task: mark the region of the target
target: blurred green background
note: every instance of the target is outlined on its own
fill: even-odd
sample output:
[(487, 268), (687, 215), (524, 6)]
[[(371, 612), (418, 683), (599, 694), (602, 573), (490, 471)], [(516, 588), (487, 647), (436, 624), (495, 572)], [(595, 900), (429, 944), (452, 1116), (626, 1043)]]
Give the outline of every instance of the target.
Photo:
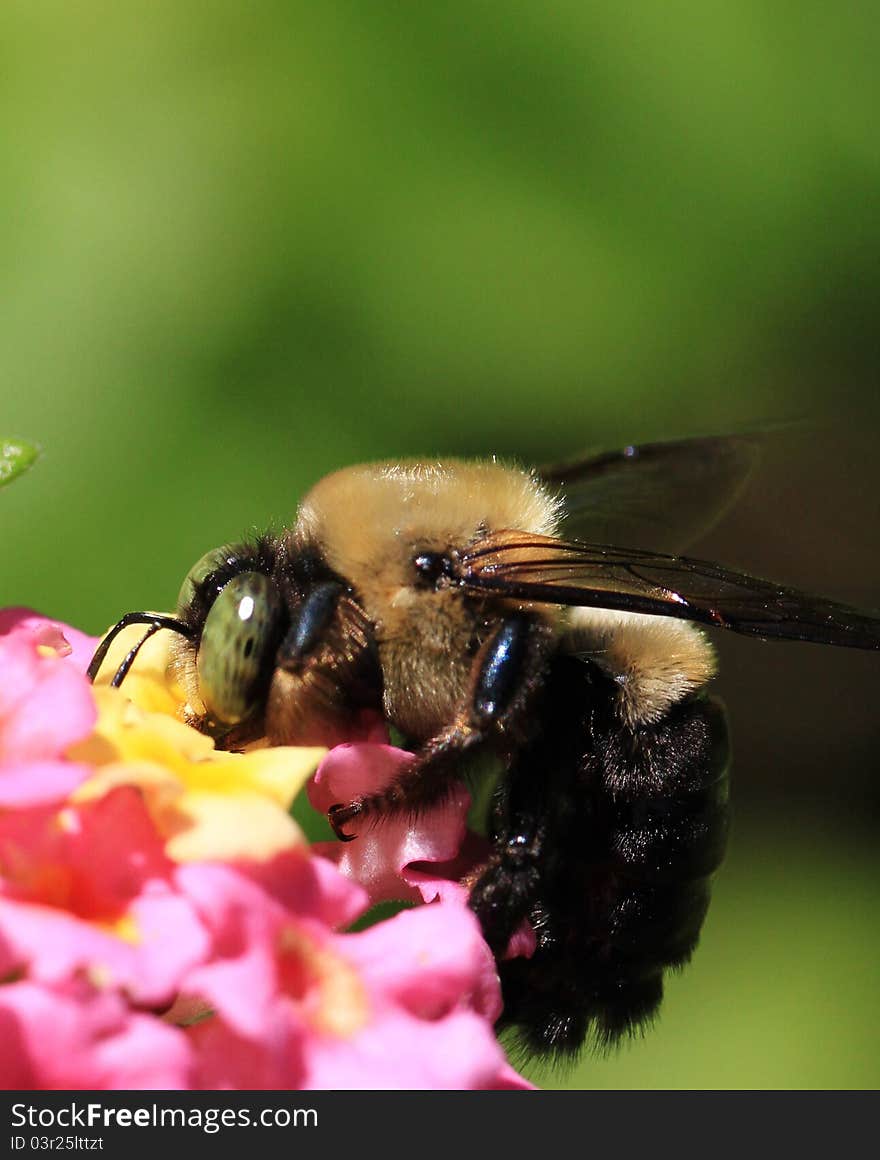
[[(781, 0), (621, 5), (614, 3), (231, 3), (8, 0), (0, 49), (0, 369), (0, 434), (40, 441), (40, 465), (2, 495), (2, 603), (27, 603), (96, 633), (129, 608), (170, 606), (185, 570), (204, 550), (254, 527), (289, 521), (301, 492), (328, 469), (373, 457), (496, 453), (539, 462), (597, 446), (806, 420), (777, 439), (739, 508), (699, 547), (699, 554), (863, 605), (880, 606), (880, 390), (880, 137), (877, 126), (880, 23), (874, 7)], [(690, 969), (671, 981), (659, 1026), (611, 1059), (588, 1059), (572, 1075), (543, 1077), (550, 1087), (876, 1087), (879, 1080), (878, 655), (724, 638), (719, 691), (729, 705), (734, 737), (736, 826), (701, 946)]]

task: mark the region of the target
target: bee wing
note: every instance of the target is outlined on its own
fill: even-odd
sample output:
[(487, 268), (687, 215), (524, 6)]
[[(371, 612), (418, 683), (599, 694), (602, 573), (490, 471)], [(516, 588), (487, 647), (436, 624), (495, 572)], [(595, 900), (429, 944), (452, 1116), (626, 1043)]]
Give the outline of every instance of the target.
[(593, 543), (627, 543), (636, 547), (678, 551), (710, 530), (737, 498), (757, 460), (763, 438), (758, 435), (729, 435), (632, 446), (538, 469), (540, 479), (563, 497), (566, 536)]
[(589, 606), (679, 618), (760, 637), (796, 640), (867, 649), (880, 649), (880, 615), (868, 613), (819, 597), (736, 572), (702, 560), (562, 540), (506, 530), (481, 540), (460, 556), (457, 577), (463, 589), (477, 595), (492, 594), (524, 602), (576, 606)]

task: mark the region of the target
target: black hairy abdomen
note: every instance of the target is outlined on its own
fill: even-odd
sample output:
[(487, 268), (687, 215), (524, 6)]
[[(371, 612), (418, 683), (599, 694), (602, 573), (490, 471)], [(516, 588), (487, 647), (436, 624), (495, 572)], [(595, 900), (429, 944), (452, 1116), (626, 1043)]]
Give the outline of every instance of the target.
[(664, 971), (683, 965), (695, 949), (709, 901), (709, 877), (723, 857), (728, 825), (727, 732), (721, 705), (704, 695), (688, 696), (656, 724), (629, 728), (615, 712), (615, 684), (594, 665), (572, 657), (556, 657), (535, 703), (537, 728), (515, 758), (497, 794), (492, 822), (495, 857), (472, 893), (472, 903), (497, 954), (523, 917), (532, 921), (538, 939), (534, 956), (499, 962), (505, 1008), (501, 1023), (515, 1027), (524, 1048), (537, 1053), (570, 1054), (588, 1040), (606, 1046), (651, 1018), (662, 999)]

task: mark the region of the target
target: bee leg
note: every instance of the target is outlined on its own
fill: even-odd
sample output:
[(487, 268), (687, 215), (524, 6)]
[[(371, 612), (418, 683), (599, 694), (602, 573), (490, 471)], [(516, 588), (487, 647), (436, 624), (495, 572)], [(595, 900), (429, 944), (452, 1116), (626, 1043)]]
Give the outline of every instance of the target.
[(340, 840), (352, 839), (344, 828), (350, 821), (409, 811), (416, 815), (444, 800), (461, 777), (463, 757), (481, 749), (497, 752), (507, 759), (530, 732), (527, 709), (537, 690), (553, 644), (551, 629), (537, 618), (518, 614), (505, 621), (482, 646), (473, 662), (469, 691), (452, 724), (434, 737), (414, 756), (413, 762), (396, 780), (379, 791), (346, 804), (332, 806), (327, 818)]
[[(581, 722), (592, 695), (590, 668), (579, 661), (555, 658), (550, 664), (539, 693), (530, 706), (530, 717), (541, 725), (533, 727), (525, 743), (519, 747), (495, 793), (489, 824), (494, 850), (470, 891), (469, 904), (480, 920), (485, 937), (496, 956), (502, 958), (513, 935), (524, 920), (530, 920), (543, 941), (550, 937), (554, 914), (547, 908), (547, 875), (563, 874), (570, 849), (578, 847), (578, 832), (589, 829), (589, 818), (578, 814), (570, 781), (582, 763), (587, 741)], [(571, 838), (568, 848), (557, 842), (561, 826)]]
[(532, 764), (519, 761), (509, 771), (496, 792), (492, 813), (493, 852), (470, 891), (469, 904), (479, 919), (486, 940), (496, 957), (502, 957), (511, 938), (523, 921), (531, 917), (540, 899), (542, 875), (541, 862), (544, 853), (547, 780), (536, 775)]
[(328, 809), (327, 818), (337, 840), (344, 842), (354, 841), (357, 835), (347, 833), (343, 828), (348, 822), (359, 816), (360, 811), (358, 801), (345, 806), (336, 803)]

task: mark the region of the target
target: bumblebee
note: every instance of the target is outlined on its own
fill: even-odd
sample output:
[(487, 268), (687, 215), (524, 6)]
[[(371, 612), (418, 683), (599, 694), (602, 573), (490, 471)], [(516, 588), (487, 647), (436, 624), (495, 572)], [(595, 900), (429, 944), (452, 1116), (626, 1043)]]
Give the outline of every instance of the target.
[[(116, 633), (134, 622), (148, 627), (112, 677), (120, 685), (144, 640), (163, 628), (175, 633), (171, 667), (187, 694), (190, 722), (231, 750), (260, 737), (275, 745), (331, 745), (352, 737), (364, 713), (378, 713), (405, 738), (414, 756), (397, 781), (372, 795), (333, 806), (328, 817), (340, 840), (353, 840), (350, 828), (406, 810), (416, 814), (444, 800), (474, 758), (489, 754), (503, 770), (487, 818), (492, 854), (470, 881), (470, 904), (497, 959), (504, 1000), (503, 1025), (513, 1027), (527, 1051), (571, 1055), (588, 1040), (607, 1045), (651, 1019), (661, 1001), (664, 971), (684, 965), (695, 949), (709, 901), (710, 879), (723, 857), (728, 825), (728, 737), (723, 709), (706, 690), (717, 666), (704, 625), (754, 636), (880, 649), (880, 617), (686, 556), (660, 553), (658, 544), (675, 551), (709, 526), (740, 489), (756, 457), (758, 440), (739, 435), (631, 447), (537, 472), (489, 462), (389, 462), (343, 469), (321, 480), (305, 497), (290, 529), (210, 552), (191, 570), (181, 589), (176, 616), (131, 612), (105, 637), (88, 671), (94, 678)], [(526, 921), (535, 931), (536, 949), (530, 958), (504, 958), (511, 936)]]

